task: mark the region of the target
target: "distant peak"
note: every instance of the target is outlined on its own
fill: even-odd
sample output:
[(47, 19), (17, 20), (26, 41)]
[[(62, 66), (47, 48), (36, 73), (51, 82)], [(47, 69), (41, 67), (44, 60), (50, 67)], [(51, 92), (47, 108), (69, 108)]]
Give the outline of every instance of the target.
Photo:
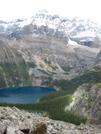
[(51, 16), (47, 10), (43, 9), (41, 10), (40, 10), (36, 13), (35, 18), (48, 19), (51, 17)]

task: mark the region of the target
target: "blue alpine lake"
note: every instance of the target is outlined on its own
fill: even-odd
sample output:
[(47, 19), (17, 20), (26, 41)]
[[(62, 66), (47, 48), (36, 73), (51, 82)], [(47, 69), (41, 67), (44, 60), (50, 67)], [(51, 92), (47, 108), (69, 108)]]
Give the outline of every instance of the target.
[(44, 87), (30, 86), (28, 87), (19, 87), (9, 88), (1, 89), (0, 92), (0, 102), (15, 103), (15, 104), (17, 103), (21, 104), (36, 103), (42, 96), (47, 95), (53, 92), (57, 92), (56, 91), (55, 89), (46, 88)]

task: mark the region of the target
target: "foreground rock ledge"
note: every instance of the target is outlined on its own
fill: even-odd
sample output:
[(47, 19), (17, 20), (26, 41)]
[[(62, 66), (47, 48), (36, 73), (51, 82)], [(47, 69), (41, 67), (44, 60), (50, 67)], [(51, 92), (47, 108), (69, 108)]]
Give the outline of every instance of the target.
[(61, 121), (51, 120), (50, 118), (46, 117), (39, 116), (38, 114), (34, 113), (30, 113), (23, 111), (25, 110), (20, 110), (15, 107), (9, 108), (11, 107), (0, 107), (0, 134), (101, 134), (101, 127), (97, 127), (90, 125), (83, 125), (77, 126), (73, 124), (68, 123)]

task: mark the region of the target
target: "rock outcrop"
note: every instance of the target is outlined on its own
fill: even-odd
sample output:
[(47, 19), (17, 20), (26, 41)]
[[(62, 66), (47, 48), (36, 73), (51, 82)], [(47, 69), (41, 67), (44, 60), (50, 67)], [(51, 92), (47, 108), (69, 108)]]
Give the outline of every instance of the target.
[(94, 124), (101, 125), (101, 83), (96, 83), (98, 84), (84, 84), (78, 87), (77, 91), (72, 95), (73, 100), (71, 104), (70, 105), (65, 107), (65, 110), (71, 110), (75, 112), (75, 114), (85, 118), (87, 118), (88, 122), (92, 124)]
[(47, 117), (43, 117), (38, 115), (39, 114), (33, 113), (29, 113), (22, 110), (20, 110), (15, 107), (9, 108), (11, 107), (0, 107), (0, 134), (100, 134), (101, 132), (101, 128), (93, 126), (94, 125), (85, 125), (81, 124), (80, 126), (77, 126), (73, 124), (67, 123), (66, 122), (53, 120)]

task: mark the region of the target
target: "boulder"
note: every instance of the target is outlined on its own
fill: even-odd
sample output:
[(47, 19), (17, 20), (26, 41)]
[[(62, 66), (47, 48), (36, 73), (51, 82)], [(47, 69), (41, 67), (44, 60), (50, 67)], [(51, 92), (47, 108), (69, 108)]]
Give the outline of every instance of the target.
[(0, 134), (7, 134), (7, 127), (1, 124), (0, 125)]
[(47, 134), (47, 127), (45, 123), (43, 122), (41, 122), (33, 126), (32, 131), (31, 129), (30, 134)]

